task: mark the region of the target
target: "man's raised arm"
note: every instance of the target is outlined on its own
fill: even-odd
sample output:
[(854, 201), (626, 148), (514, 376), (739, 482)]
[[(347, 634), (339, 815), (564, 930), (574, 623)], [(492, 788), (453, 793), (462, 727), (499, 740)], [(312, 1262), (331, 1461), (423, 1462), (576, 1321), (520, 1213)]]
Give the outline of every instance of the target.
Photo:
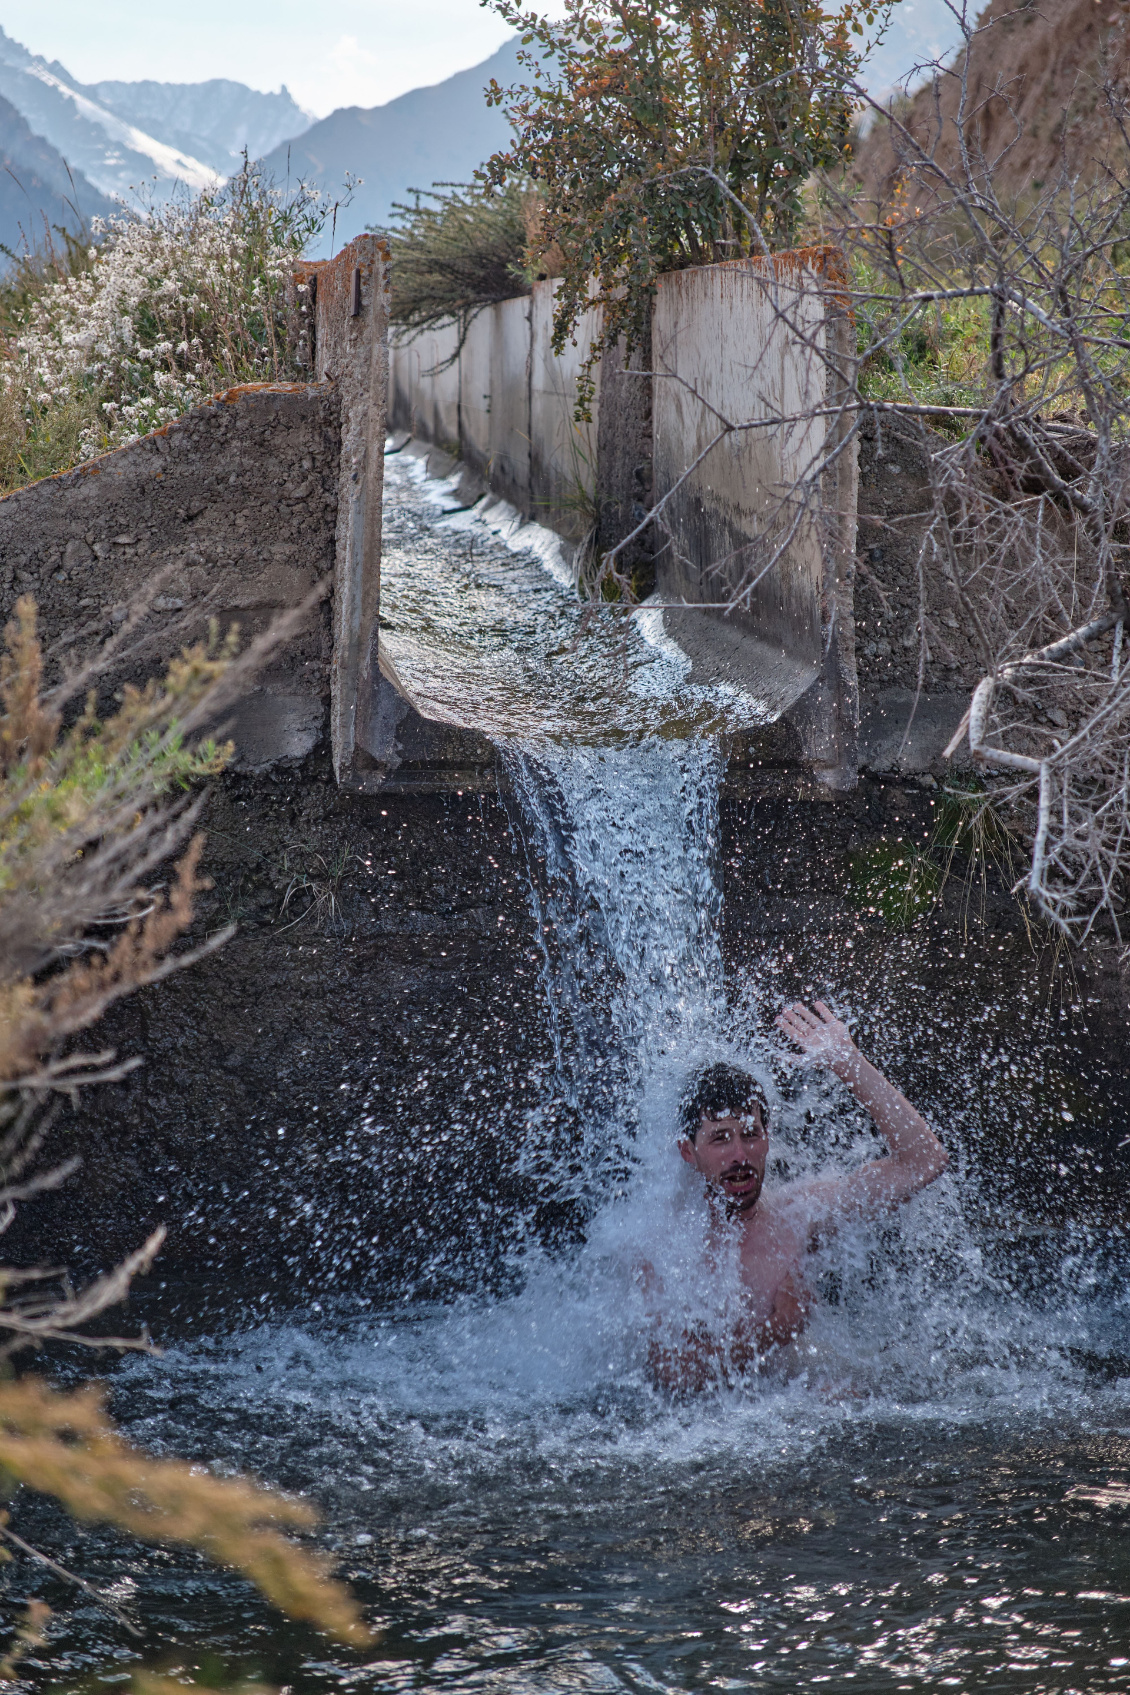
[(873, 1162), (846, 1177), (811, 1185), (811, 1192), (842, 1215), (862, 1217), (877, 1214), (908, 1199), (941, 1176), (948, 1164), (948, 1154), (922, 1117), (907, 1100), (858, 1050), (846, 1026), (820, 1001), (811, 1009), (799, 1002), (785, 1009), (775, 1022), (812, 1060), (828, 1065), (847, 1085), (859, 1103), (870, 1113), (892, 1156)]

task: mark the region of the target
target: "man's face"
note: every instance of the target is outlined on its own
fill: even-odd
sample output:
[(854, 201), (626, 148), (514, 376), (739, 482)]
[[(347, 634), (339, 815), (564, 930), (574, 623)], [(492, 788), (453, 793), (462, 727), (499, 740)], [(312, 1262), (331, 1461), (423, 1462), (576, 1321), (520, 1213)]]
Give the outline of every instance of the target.
[(695, 1140), (683, 1139), (679, 1145), (682, 1158), (702, 1174), (709, 1185), (723, 1194), (731, 1211), (746, 1212), (756, 1204), (763, 1185), (768, 1149), (768, 1137), (762, 1121), (760, 1107), (755, 1106), (750, 1112), (718, 1118), (702, 1117)]

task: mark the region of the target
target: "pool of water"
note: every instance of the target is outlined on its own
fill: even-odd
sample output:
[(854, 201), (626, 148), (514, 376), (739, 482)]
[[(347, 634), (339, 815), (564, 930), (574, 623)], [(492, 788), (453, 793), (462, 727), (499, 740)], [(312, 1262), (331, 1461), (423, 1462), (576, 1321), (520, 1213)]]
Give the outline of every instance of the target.
[[(789, 1384), (759, 1384), (673, 1406), (652, 1390), (610, 1298), (602, 1313), (557, 1269), (537, 1294), (457, 1311), (303, 1315), (175, 1346), (161, 1362), (129, 1362), (113, 1374), (115, 1409), (137, 1439), (223, 1470), (239, 1466), (316, 1497), (327, 1514), (325, 1538), (384, 1634), (376, 1650), (350, 1654), (274, 1617), (242, 1584), (183, 1556), (153, 1555), (106, 1535), (78, 1540), (53, 1519), (37, 1529), (109, 1590), (146, 1631), (142, 1646), (84, 1603), (56, 1626), (52, 1666), (120, 1672), (134, 1655), (213, 1679), (252, 1674), (300, 1690), (690, 1690), (818, 1687), (1044, 1691), (1125, 1689), (1130, 1678), (1130, 1383), (1072, 1362), (1064, 1340), (1108, 1348), (1115, 1315), (1106, 1303), (1044, 1325), (1005, 1297), (985, 1296), (981, 1312), (927, 1313), (895, 1278), (818, 1342), (850, 1356)], [(35, 1586), (62, 1605), (62, 1584)]]
[[(497, 1131), (520, 1141), (524, 1167), (577, 1207), (584, 1238), (555, 1253), (516, 1238), (510, 1276), (436, 1307), (384, 1285), (345, 1300), (329, 1286), (318, 1303), (251, 1319), (241, 1291), (165, 1289), (146, 1296), (146, 1315), (167, 1351), (108, 1366), (112, 1410), (135, 1441), (224, 1472), (246, 1470), (322, 1505), (321, 1537), (383, 1634), (363, 1655), (278, 1618), (244, 1583), (188, 1555), (150, 1550), (107, 1532), (80, 1532), (44, 1501), (20, 1500), (20, 1531), (107, 1591), (143, 1632), (139, 1643), (93, 1603), (21, 1561), (4, 1569), (9, 1596), (38, 1593), (55, 1605), (49, 1650), (24, 1663), (29, 1684), (113, 1686), (139, 1661), (213, 1686), (248, 1677), (298, 1690), (671, 1691), (783, 1689), (1101, 1691), (1130, 1687), (1130, 1285), (1117, 1204), (1099, 1218), (1065, 1206), (1040, 1230), (985, 1207), (974, 1124), (948, 1125), (952, 1173), (893, 1219), (831, 1238), (813, 1266), (821, 1303), (799, 1348), (761, 1376), (679, 1401), (650, 1381), (638, 1264), (660, 1269), (674, 1315), (724, 1324), (734, 1296), (733, 1258), (706, 1266), (704, 1202), (673, 1147), (674, 1108), (689, 1068), (709, 1057), (736, 1057), (759, 1074), (773, 1104), (774, 1182), (875, 1152), (870, 1125), (837, 1085), (793, 1065), (751, 1011), (770, 988), (727, 982), (718, 940), (717, 807), (723, 768), (714, 732), (764, 712), (752, 696), (695, 686), (660, 622), (584, 612), (543, 535), (484, 513), (458, 513), (410, 460), (391, 461), (384, 601), (388, 657), (422, 711), (490, 730), (507, 758), (557, 1064), (551, 1091), (573, 1110), (565, 1142), (548, 1110)], [(442, 1248), (444, 1191), (440, 1182), (426, 1227)], [(1007, 1114), (1007, 1065), (994, 1098)]]

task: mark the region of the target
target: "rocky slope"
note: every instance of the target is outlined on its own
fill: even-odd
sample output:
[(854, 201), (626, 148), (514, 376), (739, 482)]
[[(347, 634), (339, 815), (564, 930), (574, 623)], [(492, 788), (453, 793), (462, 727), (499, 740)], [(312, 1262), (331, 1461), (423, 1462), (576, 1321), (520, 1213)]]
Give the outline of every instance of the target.
[(0, 245), (17, 253), (43, 239), (46, 227), (87, 225), (92, 216), (108, 214), (113, 204), (76, 168), (68, 169), (68, 163), (56, 148), (32, 131), (23, 115), (7, 100), (0, 96)]
[[(999, 193), (1017, 195), (1052, 184), (1060, 174), (1094, 176), (1106, 161), (1118, 167), (1126, 164), (1127, 143), (1115, 120), (1130, 94), (1130, 6), (1114, 0), (991, 0), (966, 51), (959, 55), (934, 84), (922, 88), (897, 114), (925, 148), (937, 145), (937, 161), (952, 172), (959, 163), (958, 117), (964, 73), (967, 84), (965, 134), (991, 162)], [(894, 144), (889, 126), (880, 120), (856, 148), (855, 172), (869, 196), (885, 200), (902, 174), (906, 150)]]

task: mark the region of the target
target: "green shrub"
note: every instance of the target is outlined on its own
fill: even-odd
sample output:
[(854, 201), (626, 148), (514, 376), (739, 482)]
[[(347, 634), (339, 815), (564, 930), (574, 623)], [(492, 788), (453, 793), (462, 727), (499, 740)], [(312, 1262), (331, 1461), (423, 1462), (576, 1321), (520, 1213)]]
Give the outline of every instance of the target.
[(220, 188), (152, 210), (147, 216), (124, 215), (93, 227), (93, 240), (84, 248), (75, 242), (16, 262), (0, 294), (0, 492), (63, 469), (163, 426), (205, 398), (241, 383), (297, 377), (300, 340), (293, 266), (325, 219), (323, 199), (302, 185), (286, 196), (246, 162), (242, 171)]
[(532, 276), (528, 252), (531, 225), (536, 223), (536, 195), (513, 179), (495, 190), (451, 184), (416, 193), (415, 205), (397, 204), (389, 240), (392, 257), (392, 290), (390, 314), (393, 322), (414, 331), (452, 322), (458, 324), (461, 344), (471, 320), (486, 306), (530, 292)]

